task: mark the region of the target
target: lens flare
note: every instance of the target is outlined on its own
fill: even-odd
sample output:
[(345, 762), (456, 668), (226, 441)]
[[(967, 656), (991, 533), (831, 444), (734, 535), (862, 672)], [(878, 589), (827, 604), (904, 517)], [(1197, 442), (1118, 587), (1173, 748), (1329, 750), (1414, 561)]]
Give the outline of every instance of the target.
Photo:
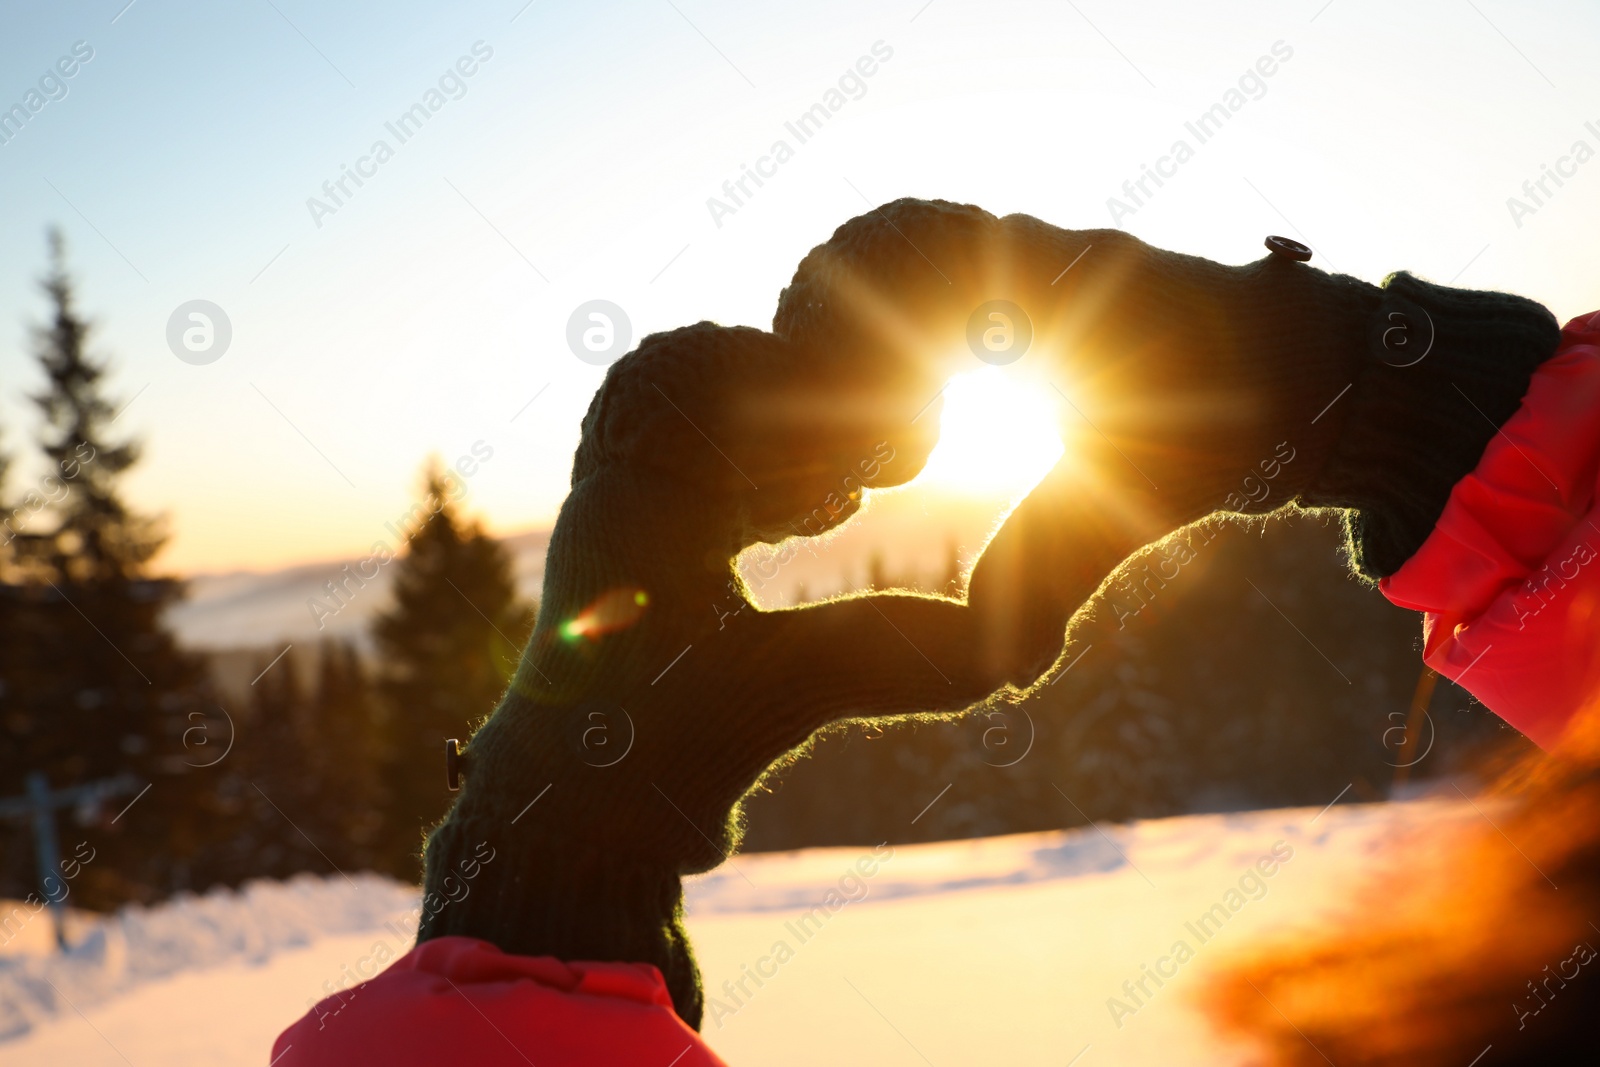
[(641, 618), (649, 603), (649, 594), (641, 588), (626, 586), (607, 591), (593, 601), (574, 617), (561, 623), (558, 629), (562, 638), (569, 642), (584, 640), (594, 641), (607, 634), (631, 627)]

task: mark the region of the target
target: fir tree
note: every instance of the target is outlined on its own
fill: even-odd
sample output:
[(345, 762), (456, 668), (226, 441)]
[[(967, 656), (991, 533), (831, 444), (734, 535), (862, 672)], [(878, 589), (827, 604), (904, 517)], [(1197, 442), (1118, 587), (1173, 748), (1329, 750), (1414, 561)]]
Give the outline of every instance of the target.
[[(32, 724), (16, 703), (16, 684), (23, 665), (21, 639), (25, 632), (20, 591), (13, 583), (15, 577), (13, 524), (20, 518), (20, 506), (12, 503), (5, 486), (11, 457), (0, 451), (0, 795), (10, 795), (18, 789), (26, 772), (25, 746)], [(33, 889), (30, 842), (19, 826), (0, 820), (0, 898), (22, 898)]]
[(960, 594), (963, 584), (963, 568), (958, 545), (953, 541), (947, 545), (945, 569), (939, 587), (937, 591), (948, 596), (955, 596)]
[(139, 448), (129, 440), (115, 443), (106, 436), (117, 412), (105, 394), (106, 368), (85, 352), (91, 325), (76, 312), (72, 282), (66, 270), (64, 244), (59, 232), (50, 233), (52, 266), (42, 285), (53, 306), (50, 324), (35, 330), (36, 353), (47, 380), (45, 390), (32, 398), (46, 423), (39, 447), (66, 487), (66, 498), (53, 508), (57, 522), (51, 533), (33, 538), (50, 573), (82, 586), (110, 587), (143, 578), (145, 566), (165, 542), (158, 520), (133, 514), (125, 506), (118, 491), (118, 479), (139, 460)]
[(225, 765), (219, 762), (214, 801), (221, 815), (198, 863), (205, 884), (237, 884), (258, 877), (284, 878), (307, 871), (323, 875), (389, 867), (380, 851), (379, 831), (384, 823), (380, 778), (381, 739), (378, 734), (373, 689), (354, 647), (349, 642), (329, 640), (319, 646), (313, 659), (311, 688), (306, 687), (301, 656), (287, 649), (279, 658), (257, 657), (243, 715), (238, 716), (236, 744)]
[(248, 720), (240, 726), (238, 772), (244, 777), (243, 806), (247, 821), (236, 838), (242, 852), (232, 861), (234, 879), (240, 876), (284, 878), (303, 871), (332, 874), (335, 862), (327, 853), (335, 843), (324, 830), (318, 813), (341, 803), (339, 796), (327, 792), (314, 769), (315, 727), (300, 679), (297, 659), (291, 650), (271, 666), (263, 659), (262, 671), (251, 687)]
[(509, 554), (498, 542), (460, 516), (452, 498), (462, 482), (431, 462), (424, 475), (428, 515), (410, 536), (407, 553), (394, 564), (393, 606), (375, 621), (373, 631), (380, 657), (380, 690), (385, 707), (389, 748), (386, 783), (390, 801), (386, 839), (392, 872), (411, 879), (419, 875), (417, 857), (425, 830), (443, 815), (450, 799), (444, 784), (443, 742), (448, 737), (467, 738), (474, 724), (494, 710), (533, 622), (531, 610), (517, 598)]
[(14, 584), (8, 588), (14, 636), (4, 694), (4, 722), (14, 744), (3, 768), (0, 790), (15, 792), (25, 772), (40, 769), (57, 786), (127, 774), (152, 787), (96, 844), (98, 856), (74, 886), (75, 899), (89, 906), (152, 898), (189, 883), (189, 861), (209, 831), (205, 783), (185, 758), (185, 730), (208, 703), (199, 660), (178, 650), (162, 622), (163, 611), (183, 594), (180, 583), (150, 577), (147, 566), (164, 541), (158, 521), (131, 511), (120, 496), (119, 479), (139, 458), (135, 444), (110, 437), (116, 411), (106, 392), (106, 367), (86, 351), (91, 326), (77, 311), (60, 234), (50, 234), (51, 268), (41, 284), (52, 308), (49, 321), (35, 331), (35, 350), (46, 382), (34, 401), (43, 417), (39, 445), (48, 465), (37, 489), (21, 502), (25, 522), (11, 523)]
[(319, 650), (317, 680), (308, 723), (316, 742), (308, 750), (305, 771), (324, 800), (311, 815), (307, 832), (323, 844), (330, 857), (344, 869), (366, 869), (389, 865), (381, 858), (379, 833), (384, 820), (380, 759), (383, 753), (372, 686), (353, 644), (347, 641), (325, 640)]

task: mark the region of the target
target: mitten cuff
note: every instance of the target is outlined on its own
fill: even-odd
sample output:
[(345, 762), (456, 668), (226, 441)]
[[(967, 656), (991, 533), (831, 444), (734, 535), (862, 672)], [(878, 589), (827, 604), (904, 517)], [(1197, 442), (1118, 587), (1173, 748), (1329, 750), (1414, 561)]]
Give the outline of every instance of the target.
[(600, 842), (587, 841), (557, 825), (534, 803), (516, 821), (500, 816), (453, 814), (431, 834), (425, 852), (426, 873), (418, 942), (442, 936), (467, 936), (489, 941), (508, 953), (570, 960), (652, 963), (662, 972), (679, 1017), (698, 1030), (703, 1006), (698, 973), (683, 925), (681, 880), (670, 866)]
[(1299, 498), (1307, 506), (1344, 508), (1350, 564), (1362, 575), (1373, 580), (1393, 573), (1421, 546), (1441, 514), (1453, 486), (1474, 468), (1488, 443), (1519, 406), (1535, 369), (1556, 351), (1561, 331), (1553, 315), (1539, 303), (1512, 294), (1457, 289), (1431, 284), (1402, 271), (1386, 280), (1378, 314), (1370, 320), (1360, 364), (1345, 396), (1338, 402), (1339, 436), (1319, 472)]

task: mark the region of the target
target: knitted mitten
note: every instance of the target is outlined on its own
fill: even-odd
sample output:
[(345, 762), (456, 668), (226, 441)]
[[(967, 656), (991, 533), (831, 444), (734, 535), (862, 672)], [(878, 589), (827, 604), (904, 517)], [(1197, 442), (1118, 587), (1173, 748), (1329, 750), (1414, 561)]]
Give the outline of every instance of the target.
[[(738, 845), (737, 803), (768, 767), (836, 718), (954, 710), (975, 704), (1009, 682), (1030, 683), (1060, 654), (1067, 619), (1119, 561), (1173, 524), (1158, 506), (1130, 510), (1063, 467), (1011, 516), (973, 573), (966, 602), (911, 594), (856, 596), (794, 610), (760, 611), (749, 604), (733, 559), (746, 545), (830, 529), (855, 513), (865, 487), (902, 483), (918, 471), (932, 445), (936, 419), (907, 419), (905, 401), (923, 391), (928, 371), (805, 351), (763, 332), (703, 324), (652, 337), (610, 368), (584, 420), (569, 493), (552, 534), (537, 625), (507, 695), (466, 748), (464, 792), (427, 844), (424, 912), (418, 936), (475, 935), (517, 954), (654, 963), (663, 972), (681, 1018), (697, 1027), (702, 1007), (698, 976), (682, 925), (680, 877), (718, 865)], [(1047, 587), (1028, 580), (1027, 563), (1047, 558), (1057, 579)], [(1082, 519), (1062, 527), (1068, 501), (1083, 506)]]
[(1086, 419), (1126, 457), (1104, 469), (1106, 477), (1145, 479), (1173, 511), (1193, 519), (1217, 509), (1260, 514), (1288, 503), (1344, 509), (1352, 565), (1370, 579), (1393, 573), (1427, 538), (1455, 482), (1472, 470), (1489, 439), (1517, 408), (1534, 368), (1556, 350), (1560, 328), (1546, 308), (1516, 295), (1445, 288), (1401, 272), (1378, 287), (1274, 254), (1238, 267), (1158, 249), (1118, 230), (1065, 231), (1023, 214), (997, 218), (973, 206), (904, 198), (853, 219), (805, 258), (780, 300), (773, 331), (809, 348), (892, 365), (933, 362), (943, 374), (1007, 358), (976, 347), (999, 300), (1005, 339), (1032, 338), (1016, 369), (1046, 379), (1078, 409), (1063, 408), (1068, 425)]

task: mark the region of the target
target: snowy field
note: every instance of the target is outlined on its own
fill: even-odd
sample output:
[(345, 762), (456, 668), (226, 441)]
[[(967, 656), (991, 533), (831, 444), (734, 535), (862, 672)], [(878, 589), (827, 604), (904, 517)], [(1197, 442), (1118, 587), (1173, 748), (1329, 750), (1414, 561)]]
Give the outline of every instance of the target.
[[(735, 1067), (850, 1062), (921, 1067), (983, 1063), (1107, 1065), (1247, 1064), (1251, 1052), (1213, 1036), (1188, 1000), (1228, 955), (1264, 931), (1318, 928), (1360, 880), (1380, 876), (1396, 854), (1415, 864), (1438, 841), (1441, 824), (1480, 818), (1465, 804), (1422, 801), (1187, 817), (1068, 831), (885, 849), (833, 849), (739, 857), (689, 887), (690, 923), (708, 995), (704, 1037)], [(77, 925), (77, 951), (65, 958), (46, 953), (47, 919), (41, 915), (0, 956), (0, 1060), (13, 1067), (177, 1067), (265, 1065), (274, 1036), (318, 998), (405, 949), (405, 914), (415, 906), (416, 890), (374, 878), (334, 876), (252, 886)], [(1145, 977), (1147, 966), (1170, 974), (1160, 986)]]

